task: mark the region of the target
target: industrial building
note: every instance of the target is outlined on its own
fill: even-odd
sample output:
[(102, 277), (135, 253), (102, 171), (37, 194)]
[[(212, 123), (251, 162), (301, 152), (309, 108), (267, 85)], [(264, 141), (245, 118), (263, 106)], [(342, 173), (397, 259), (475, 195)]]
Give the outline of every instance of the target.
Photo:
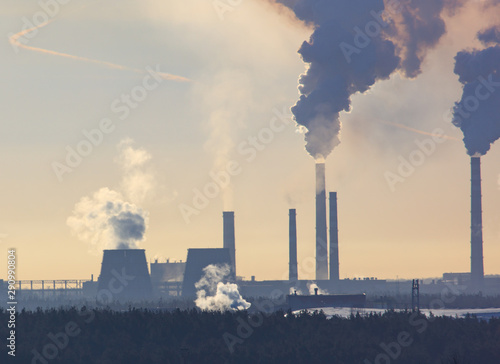
[(157, 258), (155, 261), (150, 263), (150, 272), (153, 289), (153, 293), (155, 297), (162, 296), (180, 296), (181, 292), (181, 284), (184, 278), (184, 274), (186, 263), (181, 261), (177, 262), (171, 262), (168, 258), (166, 262), (159, 262)]
[[(126, 249), (104, 250), (101, 270), (98, 280), (80, 281), (75, 280), (57, 281), (17, 281), (19, 291), (29, 292), (43, 296), (60, 294), (65, 291), (74, 293), (78, 296), (95, 297), (99, 300), (145, 300), (161, 297), (171, 297), (196, 298), (196, 284), (203, 275), (203, 269), (209, 265), (227, 265), (231, 270), (225, 280), (237, 283), (241, 294), (246, 297), (265, 296), (269, 297), (284, 296), (297, 292), (307, 295), (310, 291), (310, 280), (304, 280), (299, 276), (297, 252), (298, 247), (297, 234), (298, 223), (296, 209), (290, 209), (288, 213), (289, 221), (289, 280), (256, 281), (254, 275), (250, 280), (238, 279), (237, 273), (235, 215), (233, 211), (224, 211), (222, 215), (223, 242), (221, 248), (205, 249), (188, 249), (186, 262), (160, 262), (156, 260), (150, 264), (149, 272), (144, 249)], [(373, 277), (358, 279), (340, 278), (339, 236), (337, 192), (328, 193), (328, 220), (327, 216), (327, 195), (324, 163), (316, 163), (316, 279), (314, 283), (330, 294), (358, 295), (363, 294), (397, 294), (410, 291), (412, 280), (394, 281), (379, 280)], [(463, 293), (480, 291), (485, 294), (498, 294), (500, 290), (500, 276), (484, 276), (483, 257), (481, 178), (480, 158), (471, 157), (471, 273), (444, 273), (442, 278), (422, 283), (419, 290), (423, 293), (439, 293), (450, 284), (467, 287)], [(298, 303), (302, 298), (291, 298)], [(4, 282), (0, 281), (0, 286), (5, 286)]]

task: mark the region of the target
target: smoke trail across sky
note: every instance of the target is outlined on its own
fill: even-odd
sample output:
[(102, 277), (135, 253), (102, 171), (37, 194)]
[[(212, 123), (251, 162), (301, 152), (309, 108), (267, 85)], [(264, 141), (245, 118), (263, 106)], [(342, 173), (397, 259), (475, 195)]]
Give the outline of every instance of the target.
[(400, 129), (409, 131), (413, 133), (439, 138), (447, 140), (459, 141), (460, 140), (454, 137), (442, 134), (437, 134), (425, 131), (410, 127), (406, 125), (400, 123), (396, 123), (383, 120), (376, 118), (372, 118), (373, 120), (382, 124), (393, 126)]
[(196, 306), (203, 310), (221, 311), (232, 310), (232, 311), (248, 309), (251, 305), (251, 304), (244, 300), (239, 292), (237, 284), (224, 282), (230, 274), (230, 266), (226, 264), (224, 265), (209, 265), (203, 269), (204, 276), (195, 284), (197, 291), (197, 298), (195, 301)]
[[(9, 42), (15, 47), (51, 55), (56, 56), (63, 57), (79, 61), (92, 63), (113, 69), (138, 73), (143, 74), (147, 73), (143, 70), (113, 63), (69, 54), (27, 45), (22, 42), (21, 39), (42, 28), (53, 22), (54, 18), (41, 24), (14, 34), (9, 37)], [(184, 77), (162, 72), (157, 72), (163, 79), (180, 82), (189, 82), (192, 81)]]
[(131, 139), (127, 138), (121, 141), (118, 146), (121, 155), (117, 159), (124, 171), (122, 186), (123, 194), (105, 187), (100, 189), (89, 197), (84, 197), (75, 205), (72, 215), (66, 221), (73, 234), (83, 241), (90, 242), (96, 252), (104, 249), (130, 249), (137, 248), (138, 244), (145, 239), (145, 233), (148, 223), (148, 213), (129, 200), (138, 203), (142, 202), (154, 185), (153, 176), (140, 170), (151, 157), (149, 153), (142, 149), (133, 148)]

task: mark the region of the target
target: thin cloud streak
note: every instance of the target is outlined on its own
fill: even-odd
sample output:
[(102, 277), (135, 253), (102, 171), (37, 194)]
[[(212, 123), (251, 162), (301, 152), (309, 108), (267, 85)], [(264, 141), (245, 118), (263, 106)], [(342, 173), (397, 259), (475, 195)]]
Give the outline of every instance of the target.
[[(71, 59), (100, 65), (113, 69), (132, 72), (141, 74), (145, 74), (146, 72), (140, 69), (117, 64), (85, 57), (78, 56), (32, 46), (26, 45), (19, 41), (20, 38), (34, 31), (42, 28), (53, 22), (54, 18), (50, 20), (32, 28), (24, 30), (9, 37), (9, 41), (13, 46), (32, 51)], [(163, 72), (157, 72), (163, 79), (178, 82), (192, 82), (188, 78)]]

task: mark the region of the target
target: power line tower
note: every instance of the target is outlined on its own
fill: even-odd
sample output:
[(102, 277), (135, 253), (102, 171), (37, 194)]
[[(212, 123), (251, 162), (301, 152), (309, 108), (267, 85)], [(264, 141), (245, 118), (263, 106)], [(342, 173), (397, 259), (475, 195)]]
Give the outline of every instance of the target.
[(420, 302), (419, 285), (419, 281), (418, 279), (412, 281), (412, 311), (420, 311)]

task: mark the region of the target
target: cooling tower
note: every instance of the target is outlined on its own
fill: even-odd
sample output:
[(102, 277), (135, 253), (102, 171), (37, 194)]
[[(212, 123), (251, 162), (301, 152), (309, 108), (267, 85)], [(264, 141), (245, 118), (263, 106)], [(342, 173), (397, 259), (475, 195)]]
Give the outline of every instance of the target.
[(339, 265), (338, 234), (338, 227), (337, 194), (336, 192), (330, 192), (329, 197), (329, 211), (330, 243), (330, 281), (339, 281)]
[(223, 212), (223, 248), (228, 248), (231, 260), (231, 265), (233, 273), (236, 275), (235, 252), (235, 233), (234, 216), (234, 212)]
[(296, 209), (290, 209), (289, 212), (289, 281), (298, 281), (297, 260), (297, 241), (296, 218)]
[(481, 183), (481, 161), (479, 157), (472, 157), (471, 160), (471, 280), (474, 285), (478, 286), (482, 285), (484, 279), (483, 256), (482, 218), (482, 206)]
[(144, 249), (118, 249), (114, 250), (104, 250), (101, 271), (98, 281), (98, 300), (102, 302), (123, 301), (131, 301), (150, 299), (152, 295), (152, 286), (150, 276), (148, 270)]
[(325, 173), (325, 163), (317, 163), (316, 166), (316, 280), (324, 280), (328, 279), (328, 273), (327, 228), (326, 206)]
[[(196, 298), (196, 289), (195, 284), (203, 277), (203, 269), (209, 265), (229, 265), (231, 261), (229, 249), (225, 248), (220, 248), (216, 249), (188, 249), (188, 253), (182, 289), (182, 296), (189, 298)], [(233, 274), (227, 279), (235, 281), (235, 276)]]

